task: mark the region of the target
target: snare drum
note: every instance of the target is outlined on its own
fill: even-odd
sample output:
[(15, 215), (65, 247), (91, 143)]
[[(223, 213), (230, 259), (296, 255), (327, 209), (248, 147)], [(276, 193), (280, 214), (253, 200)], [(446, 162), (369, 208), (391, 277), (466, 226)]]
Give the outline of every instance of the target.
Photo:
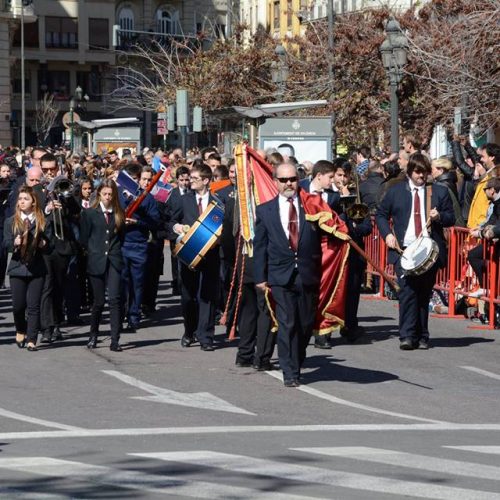
[(422, 236), (417, 239), (405, 249), (401, 257), (401, 266), (405, 275), (410, 276), (418, 276), (430, 270), (437, 260), (439, 255), (439, 248), (436, 242), (431, 238), (427, 236)]
[(216, 244), (220, 238), (222, 231), (222, 226), (224, 215), (224, 209), (212, 200), (204, 212), (190, 228), (180, 239), (176, 245), (173, 254), (191, 269), (194, 270), (204, 257)]

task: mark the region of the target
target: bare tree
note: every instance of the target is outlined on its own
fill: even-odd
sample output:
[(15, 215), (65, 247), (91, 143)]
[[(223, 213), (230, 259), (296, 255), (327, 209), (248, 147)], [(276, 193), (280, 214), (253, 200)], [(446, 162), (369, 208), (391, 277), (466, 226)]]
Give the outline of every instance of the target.
[(35, 126), (37, 138), (39, 144), (45, 144), (52, 128), (54, 125), (58, 115), (58, 110), (54, 105), (54, 96), (45, 93), (42, 99), (36, 103), (35, 118)]

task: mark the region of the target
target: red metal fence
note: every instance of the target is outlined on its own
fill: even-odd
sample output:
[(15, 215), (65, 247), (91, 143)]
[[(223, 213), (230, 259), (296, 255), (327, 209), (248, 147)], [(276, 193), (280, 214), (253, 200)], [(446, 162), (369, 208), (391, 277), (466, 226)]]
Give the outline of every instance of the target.
[[(448, 263), (447, 267), (439, 271), (436, 278), (435, 290), (443, 292), (448, 298), (448, 313), (439, 315), (443, 317), (454, 318), (464, 318), (464, 316), (456, 314), (457, 301), (463, 297), (467, 297), (479, 288), (478, 281), (467, 260), (467, 253), (481, 241), (469, 235), (468, 229), (456, 227), (452, 227), (447, 231), (448, 245)], [(483, 279), (485, 294), (478, 298), (487, 304), (487, 324), (474, 328), (495, 329), (495, 307), (500, 307), (500, 281), (498, 245), (490, 242), (482, 241), (486, 265)], [(376, 263), (390, 275), (393, 276), (393, 267), (387, 264), (387, 247), (372, 219), (373, 233), (364, 239), (366, 252), (371, 258)], [(368, 263), (366, 272), (369, 277), (378, 276), (379, 282), (377, 298), (382, 299), (386, 298), (386, 284), (384, 278)]]

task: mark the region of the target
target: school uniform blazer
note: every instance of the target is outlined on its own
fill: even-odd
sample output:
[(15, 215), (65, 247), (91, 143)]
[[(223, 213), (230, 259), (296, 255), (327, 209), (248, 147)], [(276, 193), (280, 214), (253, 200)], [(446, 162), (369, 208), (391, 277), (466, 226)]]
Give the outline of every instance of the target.
[(256, 207), (256, 220), (254, 244), (254, 277), (256, 283), (266, 282), (271, 286), (287, 286), (290, 282), (296, 268), (305, 286), (319, 286), (321, 273), (321, 248), (320, 231), (315, 223), (307, 222), (305, 218), (305, 214), (299, 198), (299, 237), (297, 254), (292, 250), (280, 220), (278, 196), (269, 201)]
[(113, 213), (108, 224), (100, 207), (96, 208), (90, 208), (82, 211), (80, 227), (80, 243), (88, 253), (87, 264), (87, 272), (91, 275), (101, 275), (105, 273), (109, 262), (117, 271), (121, 271), (123, 264), (121, 248), (123, 242), (124, 230), (117, 233)]
[[(404, 237), (409, 224), (412, 211), (412, 195), (408, 181), (404, 181), (393, 185), (386, 193), (376, 213), (376, 222), (384, 241), (386, 236), (391, 233), (390, 221), (392, 218), (394, 233), (401, 248), (403, 248)], [(432, 187), (431, 208), (427, 208), (427, 194), (424, 199), (425, 214), (422, 214), (422, 222), (424, 226), (426, 215), (430, 209), (436, 208), (440, 215), (439, 220), (431, 222), (430, 235), (439, 246), (439, 266), (444, 267), (447, 263), (447, 246), (442, 228), (453, 226), (455, 222), (455, 216), (452, 201), (447, 188), (433, 183)], [(399, 254), (394, 250), (389, 250), (388, 263), (394, 264), (398, 261)]]
[[(18, 277), (39, 277), (47, 274), (47, 269), (43, 255), (51, 250), (50, 244), (51, 234), (51, 229), (49, 224), (39, 237), (45, 241), (45, 246), (37, 249), (30, 263), (26, 264), (21, 261), (19, 248), (14, 249), (14, 240), (16, 236), (12, 230), (14, 215), (5, 220), (4, 227), (4, 239), (3, 243), (8, 252), (12, 252), (12, 257), (7, 272), (9, 276)], [(35, 221), (30, 225), (30, 232), (34, 238), (35, 233)]]

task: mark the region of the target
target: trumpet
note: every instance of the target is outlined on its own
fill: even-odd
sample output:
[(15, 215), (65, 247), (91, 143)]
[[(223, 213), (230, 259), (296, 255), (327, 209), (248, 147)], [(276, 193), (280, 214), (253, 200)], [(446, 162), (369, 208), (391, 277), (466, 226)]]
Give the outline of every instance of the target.
[[(52, 201), (57, 201), (62, 204), (64, 200), (69, 198), (73, 195), (74, 187), (72, 182), (64, 176), (58, 176), (53, 179), (47, 187), (48, 192)], [(57, 239), (64, 240), (64, 232), (62, 208), (54, 208), (53, 212), (54, 232)]]

